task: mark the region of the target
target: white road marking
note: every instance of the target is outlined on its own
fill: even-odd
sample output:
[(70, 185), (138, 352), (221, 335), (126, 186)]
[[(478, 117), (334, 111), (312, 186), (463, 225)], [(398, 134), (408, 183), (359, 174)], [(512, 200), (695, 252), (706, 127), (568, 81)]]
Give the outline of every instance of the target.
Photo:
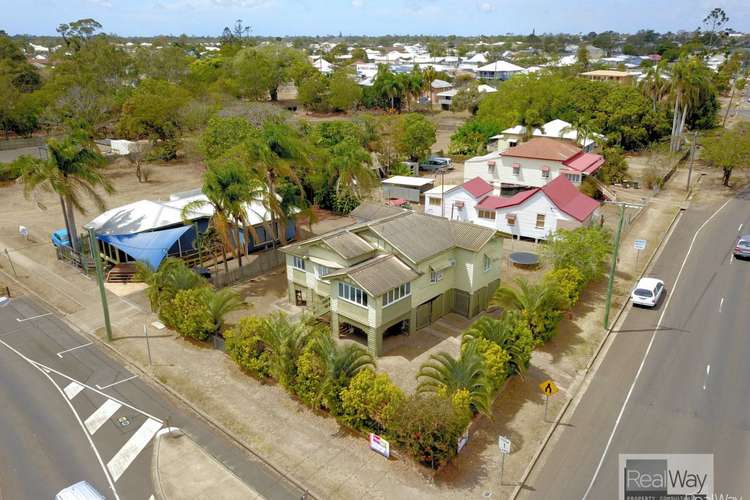
[(0, 343), (20, 357), (31, 365), (40, 370), (48, 379), (51, 383), (58, 391), (66, 402), (81, 428), (101, 467), (114, 496), (114, 500), (119, 500), (120, 498), (108, 470), (105, 465), (98, 450), (94, 444), (90, 435), (85, 431), (85, 427), (80, 417), (74, 408), (70, 400), (66, 398), (63, 391), (49, 374), (52, 370), (73, 382), (73, 380), (65, 375), (48, 368), (32, 360), (2, 340), (0, 340)]
[(131, 437), (127, 442), (115, 455), (108, 463), (107, 467), (116, 482), (142, 450), (147, 446), (158, 430), (162, 427), (162, 423), (152, 419), (148, 419)]
[(724, 300), (724, 297), (722, 297), (720, 301), (719, 310), (720, 314), (722, 312)]
[(743, 225), (743, 223), (741, 223), (738, 228), (738, 233), (741, 232)]
[(706, 390), (708, 377), (710, 373), (710, 364), (707, 364), (706, 369), (706, 375), (704, 380), (703, 389), (704, 390)]
[(109, 399), (86, 419), (84, 423), (87, 429), (91, 435), (95, 434), (103, 424), (113, 416), (122, 406), (122, 405), (110, 399)]
[(47, 313), (46, 313), (31, 317), (23, 319), (19, 318), (16, 318), (16, 321), (20, 323), (21, 322), (23, 322), (36, 319), (43, 317), (48, 316), (52, 314), (51, 312)]
[(730, 264), (733, 263), (734, 258), (734, 254), (732, 253), (730, 256)]
[(75, 382), (71, 382), (64, 388), (64, 392), (68, 399), (72, 399), (85, 388), (79, 384)]
[(105, 386), (100, 386), (96, 383), (96, 387), (101, 390), (103, 390), (128, 381), (138, 377), (136, 376), (138, 375), (132, 375), (132, 376)]
[(729, 204), (732, 199), (728, 200), (711, 215), (698, 229), (695, 233), (691, 241), (690, 245), (681, 265), (672, 288), (672, 293), (668, 294), (664, 307), (659, 317), (656, 327), (653, 331), (648, 345), (645, 351), (641, 362), (625, 398), (595, 471), (593, 476), (583, 496), (583, 500), (587, 499), (597, 478), (612, 442), (630, 398), (633, 392), (639, 377), (642, 371), (655, 339), (656, 332), (660, 330), (661, 324), (672, 298), (675, 294), (678, 283), (696, 240), (702, 230), (721, 210)]
[(58, 352), (57, 356), (62, 359), (62, 354), (66, 353), (85, 347), (89, 346), (93, 344), (93, 342), (88, 342), (90, 343), (85, 344)]

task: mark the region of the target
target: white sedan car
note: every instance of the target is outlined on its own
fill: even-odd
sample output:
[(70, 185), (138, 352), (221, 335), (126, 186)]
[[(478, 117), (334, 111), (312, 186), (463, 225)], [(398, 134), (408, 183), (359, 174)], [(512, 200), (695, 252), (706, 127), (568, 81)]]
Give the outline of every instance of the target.
[(631, 294), (631, 299), (634, 305), (649, 307), (653, 307), (657, 305), (665, 290), (664, 283), (663, 281), (658, 279), (645, 277), (638, 282)]

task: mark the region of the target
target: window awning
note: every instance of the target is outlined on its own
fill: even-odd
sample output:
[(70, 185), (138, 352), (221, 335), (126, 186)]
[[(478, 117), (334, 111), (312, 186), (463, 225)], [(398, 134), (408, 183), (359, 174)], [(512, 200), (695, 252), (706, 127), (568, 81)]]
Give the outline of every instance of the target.
[(326, 267), (332, 269), (341, 269), (343, 266), (334, 261), (324, 259), (310, 256), (309, 259), (312, 262)]
[(449, 268), (455, 266), (455, 260), (451, 258), (452, 259), (447, 259), (443, 260), (430, 264), (430, 268), (434, 271), (441, 271)]
[(170, 249), (180, 238), (184, 234), (193, 228), (191, 225), (171, 229), (141, 233), (120, 235), (110, 235), (104, 234), (96, 236), (98, 239), (111, 245), (121, 250), (136, 260), (144, 262), (152, 269), (157, 269), (161, 263), (163, 259), (167, 256)]
[(541, 170), (544, 172), (549, 172), (550, 170), (551, 169), (547, 166), (542, 166)]

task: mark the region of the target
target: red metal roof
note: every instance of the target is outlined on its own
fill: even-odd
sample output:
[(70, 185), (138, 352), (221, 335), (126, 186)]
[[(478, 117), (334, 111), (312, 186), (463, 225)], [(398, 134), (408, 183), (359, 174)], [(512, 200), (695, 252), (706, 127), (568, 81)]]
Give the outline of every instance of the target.
[(538, 192), (541, 188), (536, 188), (520, 192), (511, 197), (488, 196), (481, 201), (477, 206), (478, 209), (491, 210), (513, 206), (520, 204)]
[(493, 187), (483, 179), (479, 177), (475, 177), (461, 185), (465, 190), (471, 194), (474, 198), (478, 198), (492, 191)]
[(541, 189), (548, 199), (560, 209), (580, 222), (586, 220), (601, 203), (587, 196), (579, 191), (568, 179), (561, 175), (556, 178), (547, 184)]
[(563, 162), (579, 154), (582, 150), (569, 142), (548, 138), (533, 138), (514, 147), (502, 151), (501, 156), (538, 159)]
[(604, 163), (604, 158), (599, 155), (591, 153), (584, 153), (582, 152), (577, 155), (563, 162), (563, 164), (579, 173), (590, 175), (597, 171)]

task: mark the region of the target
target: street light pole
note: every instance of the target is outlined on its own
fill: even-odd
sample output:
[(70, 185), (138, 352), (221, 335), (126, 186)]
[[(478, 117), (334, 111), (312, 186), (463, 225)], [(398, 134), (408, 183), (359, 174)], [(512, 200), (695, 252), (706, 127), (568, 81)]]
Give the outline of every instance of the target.
[(616, 231), (611, 266), (608, 281), (607, 293), (604, 322), (604, 328), (607, 329), (609, 325), (609, 317), (610, 313), (614, 279), (616, 268), (622, 229), (624, 222), (625, 208), (641, 208), (645, 205), (641, 205), (619, 202), (608, 202), (608, 204), (614, 204), (619, 205), (620, 209), (618, 225)]
[(689, 191), (690, 189), (691, 179), (693, 168), (695, 156), (697, 148), (697, 144), (698, 132), (694, 131), (693, 137), (693, 141), (691, 147), (691, 155), (687, 180), (687, 185), (686, 190)]
[(95, 263), (98, 285), (99, 287), (104, 319), (107, 341), (111, 343), (112, 337), (112, 332), (105, 286), (104, 285), (104, 281), (102, 265), (95, 234), (93, 226), (86, 226), (89, 237), (91, 255)]

